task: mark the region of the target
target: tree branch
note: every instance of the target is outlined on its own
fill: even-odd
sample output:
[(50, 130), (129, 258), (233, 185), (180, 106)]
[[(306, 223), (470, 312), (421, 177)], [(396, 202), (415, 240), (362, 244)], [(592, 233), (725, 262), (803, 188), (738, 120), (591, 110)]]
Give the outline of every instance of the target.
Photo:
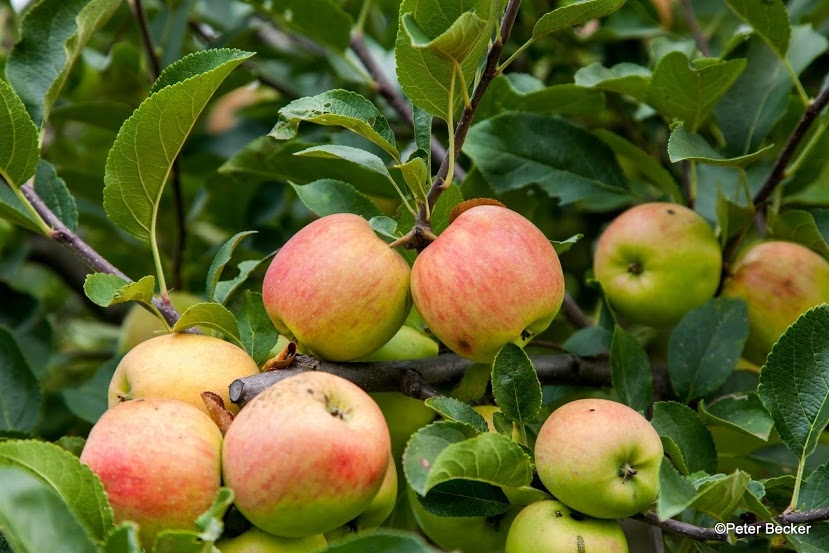
[(153, 46), (148, 23), (146, 20), (142, 4), (142, 0), (129, 0), (130, 7), (138, 25), (143, 46), (148, 58), (153, 76), (156, 78), (159, 76), (161, 71), (159, 58), (156, 53)]
[(634, 515), (632, 519), (639, 520), (668, 532), (690, 538), (699, 541), (718, 541), (725, 542), (728, 538), (728, 533), (717, 533), (714, 528), (708, 528), (702, 527), (672, 519), (661, 521), (654, 511), (649, 513)]
[(593, 326), (593, 322), (589, 319), (571, 295), (565, 291), (565, 293), (562, 308), (566, 318), (577, 328), (584, 328)]
[(681, 0), (684, 18), (687, 25), (694, 37), (697, 48), (701, 52), (703, 56), (708, 57), (710, 54), (708, 40), (702, 32), (694, 12), (691, 0)]

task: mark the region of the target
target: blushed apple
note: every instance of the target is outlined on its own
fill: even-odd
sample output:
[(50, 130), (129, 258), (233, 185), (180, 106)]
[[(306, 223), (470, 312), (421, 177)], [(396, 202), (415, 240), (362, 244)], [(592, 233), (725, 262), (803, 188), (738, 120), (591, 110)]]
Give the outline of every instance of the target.
[(645, 510), (655, 499), (659, 490), (659, 472), (664, 453), (660, 437), (648, 420), (627, 405), (604, 399), (588, 398), (569, 402), (555, 410), (544, 422), (536, 440), (535, 461), (538, 474), (545, 487), (559, 500), (575, 510), (596, 518), (624, 518)]
[(276, 536), (263, 531), (253, 526), (241, 535), (220, 540), (215, 543), (216, 548), (222, 553), (318, 553), (327, 549), (327, 540), (320, 534), (314, 535), (302, 538), (288, 538)]
[(561, 307), (564, 295), (564, 277), (557, 254), (547, 237), (531, 222), (519, 214), (505, 207), (496, 205), (475, 205), (460, 213), (439, 236), (418, 255), (412, 269), (411, 286), (414, 303), (430, 331), (447, 346), (460, 356), (478, 362), (491, 362), (499, 350), (510, 341), (522, 347), (534, 336), (548, 327)]
[(404, 258), (379, 238), (365, 219), (353, 214), (334, 214), (316, 220), (299, 231), (277, 252), (268, 269), (263, 281), (263, 301), (269, 316), (280, 333), (297, 340), (301, 348), (320, 358), (335, 361), (350, 361), (370, 354), (390, 340), (402, 325), (411, 307), (409, 287), (410, 269)]
[(236, 379), (260, 373), (259, 368), (253, 359), (242, 349), (221, 339), (204, 335), (175, 333), (161, 335), (142, 342), (129, 351), (121, 360), (111, 380), (108, 392), (108, 401), (110, 408), (126, 399), (149, 398), (166, 398), (182, 400), (208, 413), (201, 396), (201, 392), (208, 391), (218, 394), (232, 413), (238, 412), (238, 407), (229, 400), (229, 384)]
[(389, 431), (380, 408), (363, 390), (343, 378), (323, 372), (304, 372), (281, 381), (259, 394), (240, 411), (226, 433), (222, 453), (224, 482), (235, 491), (235, 503), (240, 512), (257, 527), (274, 534), (287, 537), (299, 537), (328, 532), (354, 519), (366, 510), (380, 489), (387, 472), (390, 452)]
[(709, 301), (718, 290), (722, 269), (722, 255), (718, 239), (705, 219), (694, 211), (679, 204), (655, 202), (638, 205), (622, 213), (605, 230), (598, 241), (594, 258), (595, 277), (601, 284), (612, 307), (625, 318), (633, 322), (656, 327), (669, 326), (678, 322), (685, 314)]
[(149, 549), (156, 534), (163, 529), (196, 529), (195, 519), (209, 508), (221, 484), (221, 460), (222, 436), (217, 426), (205, 413), (186, 403), (170, 399), (147, 398), (121, 402), (105, 412), (91, 430), (80, 457), (101, 480), (114, 512), (116, 523), (129, 520), (139, 524), (141, 541)]

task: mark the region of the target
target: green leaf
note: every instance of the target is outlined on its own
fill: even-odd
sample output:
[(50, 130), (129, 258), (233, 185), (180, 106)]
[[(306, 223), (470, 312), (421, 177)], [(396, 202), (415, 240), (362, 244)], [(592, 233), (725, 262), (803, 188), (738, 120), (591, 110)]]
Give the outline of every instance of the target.
[(121, 355), (116, 356), (102, 363), (91, 379), (84, 382), (79, 387), (68, 387), (61, 390), (61, 395), (68, 409), (77, 417), (91, 424), (95, 423), (108, 408), (108, 388), (117, 367), (120, 362)]
[(829, 507), (829, 461), (816, 469), (811, 473), (801, 488), (798, 499), (797, 511), (807, 511), (826, 508)]
[[(31, 212), (10, 187), (0, 181), (0, 218), (4, 219), (14, 224), (38, 233), (44, 232)], [(0, 140), (2, 140), (2, 135), (0, 135)]]
[(791, 36), (791, 25), (785, 5), (781, 0), (726, 0), (726, 3), (739, 18), (753, 27), (756, 32), (781, 58), (785, 58), (788, 49)]
[(746, 198), (746, 204), (741, 204), (735, 203), (729, 200), (718, 187), (717, 194), (716, 211), (717, 223), (720, 229), (720, 243), (723, 248), (730, 238), (738, 234), (748, 227), (753, 223), (755, 214), (753, 204), (753, 200), (749, 197)]
[(54, 166), (50, 163), (41, 159), (38, 163), (34, 183), (35, 190), (47, 206), (69, 230), (75, 231), (77, 227), (78, 212), (75, 200), (68, 189), (64, 180), (57, 176)]
[(798, 553), (823, 553), (829, 550), (829, 523), (825, 521), (806, 523), (800, 526), (808, 525), (808, 534), (798, 535), (793, 534), (786, 537), (789, 543), (794, 546)]
[(279, 335), (265, 309), (261, 293), (245, 290), (243, 294), (243, 304), (238, 316), (238, 325), (240, 338), (244, 348), (257, 364), (265, 360), (271, 349), (276, 345)]
[[(253, 54), (236, 50), (214, 49), (197, 52), (177, 62), (191, 67), (197, 60), (207, 69), (201, 73), (166, 87), (147, 98), (121, 128), (108, 155), (104, 179), (104, 207), (111, 221), (130, 234), (144, 241), (154, 240), (159, 206), (166, 181), (171, 171), (173, 163), (200, 114), (215, 91), (232, 70)], [(176, 71), (172, 65), (170, 71)]]
[(51, 108), (66, 82), (75, 63), (82, 54), (86, 44), (93, 35), (115, 12), (121, 4), (121, 0), (40, 0), (27, 11), (21, 22), (21, 41), (15, 45), (6, 64), (6, 76), (8, 81), (17, 91), (36, 126), (43, 127)]
[[(717, 465), (717, 453), (711, 434), (695, 412), (679, 402), (662, 402), (654, 403), (652, 424), (662, 438), (664, 446), (666, 438), (675, 444), (676, 450), (669, 456), (682, 474), (686, 475), (701, 471), (709, 473), (715, 472)], [(665, 446), (666, 454), (672, 448)]]
[(469, 132), (463, 150), (474, 162), (488, 184), (498, 194), (536, 184), (551, 197), (559, 199), (561, 205), (600, 197), (623, 197), (628, 195), (625, 180), (614, 154), (601, 140), (582, 128), (553, 117), (519, 112), (507, 112), (474, 125)]
[(12, 188), (17, 189), (34, 175), (40, 155), (38, 147), (38, 130), (27, 112), (23, 102), (6, 82), (0, 79), (0, 175)]
[(216, 297), (216, 291), (223, 271), (231, 259), (234, 251), (245, 238), (249, 236), (257, 233), (257, 231), (244, 231), (236, 234), (225, 242), (218, 250), (208, 270), (206, 281), (206, 293), (208, 298), (212, 301), (216, 301), (220, 303), (224, 303), (224, 299), (220, 300)]
[(138, 525), (130, 521), (125, 521), (112, 529), (108, 535), (103, 549), (103, 553), (143, 553), (144, 551), (140, 543)]
[(339, 4), (336, 0), (280, 0), (275, 2), (268, 0), (244, 0), (271, 15), (279, 24), (295, 31), (301, 35), (342, 52), (349, 46), (351, 29), (354, 23), (353, 19)]
[(739, 470), (727, 476), (722, 474), (700, 479), (693, 484), (697, 487), (697, 496), (689, 506), (693, 509), (705, 513), (717, 520), (722, 521), (728, 520), (740, 506), (752, 477), (747, 473)]
[(328, 159), (340, 159), (351, 162), (391, 179), (391, 176), (388, 169), (382, 160), (376, 155), (360, 148), (342, 145), (321, 145), (312, 147), (306, 149), (295, 153), (294, 156), (301, 156)]
[(568, 251), (585, 236), (582, 234), (576, 234), (565, 240), (561, 241), (557, 241), (551, 240), (550, 243), (552, 244), (555, 251), (560, 256)]
[(383, 236), (385, 236), (393, 240), (401, 236), (397, 233), (398, 224), (395, 220), (387, 216), (377, 216), (371, 218), (369, 222), (375, 232)]
[(430, 166), (431, 154), (431, 148), (432, 128), (433, 116), (417, 106), (413, 106), (413, 123), (415, 135), (415, 143), (417, 147), (427, 153), (426, 163)]
[(31, 440), (33, 441), (12, 441), (0, 443), (0, 468), (11, 466), (24, 469), (39, 478), (60, 497), (94, 540), (103, 542), (113, 523), (113, 512), (109, 505), (103, 486), (97, 476), (73, 454), (51, 443)]
[(247, 280), (251, 273), (259, 267), (263, 263), (269, 260), (272, 254), (258, 260), (247, 260), (240, 262), (237, 266), (238, 272), (237, 276), (229, 280), (220, 281), (216, 285), (214, 296), (216, 302), (224, 305), (229, 297)]
[(435, 486), (426, 497), (417, 496), (414, 500), (418, 501), (429, 512), (435, 515), (446, 517), (490, 517), (502, 514), (509, 510), (511, 505), (505, 493), (500, 487), (481, 482), (466, 480), (452, 480)]
[(420, 495), (425, 495), (427, 488), (427, 481), (428, 475), (434, 463), (442, 451), (452, 444), (460, 442), (478, 435), (477, 430), (465, 423), (450, 421), (439, 421), (421, 428), (411, 436), (403, 456), (402, 463), (405, 476), (410, 487)]
[(34, 429), (40, 418), (40, 413), (42, 402), (41, 392), (38, 383), (12, 333), (3, 326), (0, 326), (0, 430), (11, 430), (30, 431)]
[(698, 409), (701, 418), (706, 424), (723, 426), (737, 431), (755, 436), (765, 441), (769, 438), (774, 423), (756, 393), (724, 396), (707, 405), (704, 400), (700, 402)]
[(714, 391), (724, 384), (735, 368), (748, 336), (748, 316), (746, 304), (742, 299), (716, 298), (686, 314), (676, 327), (671, 336), (668, 350), (668, 372), (672, 386), (680, 400), (687, 403), (694, 399), (704, 396)]
[(200, 326), (213, 329), (218, 331), (235, 342), (241, 345), (241, 339), (237, 321), (233, 314), (225, 307), (221, 304), (209, 302), (203, 302), (192, 306), (183, 313), (172, 329), (173, 332), (180, 332), (193, 327)]
[(428, 545), (423, 538), (416, 534), (403, 532), (386, 528), (382, 528), (367, 534), (360, 533), (352, 539), (343, 539), (332, 543), (326, 551), (330, 553), (438, 553), (438, 550)]
[(609, 361), (611, 369), (612, 384), (618, 395), (621, 402), (640, 412), (645, 412), (652, 403), (653, 383), (653, 378), (647, 354), (642, 346), (635, 337), (616, 324), (614, 331), (610, 351)]
[(395, 145), (396, 139), (386, 119), (374, 104), (358, 93), (340, 89), (328, 91), (312, 97), (298, 98), (279, 110), (277, 123), (268, 135), (279, 140), (286, 140), (296, 137), (300, 122), (307, 121), (322, 125), (332, 125), (344, 127), (375, 143), (397, 160), (400, 154)]
[(367, 219), (383, 215), (372, 199), (363, 194), (351, 185), (345, 182), (329, 179), (322, 179), (303, 185), (291, 184), (297, 195), (304, 205), (311, 211), (320, 217), (337, 213), (355, 213)]
[(206, 542), (201, 539), (198, 533), (186, 530), (163, 530), (156, 535), (152, 551), (154, 553), (220, 553), (211, 542)]
[(476, 411), (468, 404), (451, 397), (441, 396), (427, 399), (424, 403), (446, 419), (467, 424), (480, 433), (484, 433), (488, 432), (487, 422), (481, 414)]
[(492, 388), (495, 401), (503, 414), (510, 420), (522, 425), (526, 424), (534, 420), (540, 412), (542, 401), (542, 390), (537, 374), (526, 352), (515, 344), (509, 343), (500, 350), (493, 361), (492, 378)]
[(656, 511), (660, 520), (667, 520), (684, 511), (691, 503), (696, 495), (696, 488), (675, 469), (668, 458), (663, 458), (660, 468), (659, 480), (660, 484)]
[(685, 129), (684, 124), (678, 124), (671, 133), (668, 143), (668, 152), (671, 162), (675, 163), (685, 160), (698, 161), (706, 164), (740, 168), (749, 165), (763, 156), (774, 145), (769, 145), (762, 149), (746, 155), (730, 158), (726, 158), (712, 147), (703, 137), (698, 134), (689, 132)]
[(540, 18), (534, 26), (532, 35), (534, 39), (571, 27), (582, 25), (592, 20), (607, 16), (617, 11), (627, 0), (582, 0), (553, 10)]
[(94, 273), (87, 276), (84, 283), (84, 292), (93, 303), (102, 307), (107, 307), (114, 304), (135, 301), (146, 303), (150, 303), (153, 297), (155, 285), (155, 277), (148, 275), (135, 282), (129, 282), (117, 276), (104, 273)]
[(647, 97), (647, 92), (651, 79), (652, 73), (648, 68), (632, 63), (620, 63), (608, 68), (604, 67), (600, 62), (595, 62), (578, 70), (574, 76), (575, 84), (581, 87), (597, 89), (627, 95), (639, 101), (645, 101)]
[(596, 325), (580, 329), (570, 335), (561, 347), (566, 351), (581, 357), (592, 357), (608, 353), (612, 344), (613, 334), (614, 333), (601, 326)]
[(70, 509), (46, 483), (26, 470), (16, 466), (0, 465), (0, 487), (3, 491), (0, 495), (0, 526), (3, 530), (3, 535), (15, 553), (98, 553), (98, 549), (92, 539)]
[(655, 68), (647, 94), (647, 100), (662, 116), (678, 119), (686, 123), (691, 132), (695, 132), (708, 117), (719, 99), (731, 87), (745, 67), (746, 63), (744, 59), (726, 61), (707, 59), (696, 60), (693, 64), (683, 52), (674, 51), (664, 56)]
[(520, 111), (548, 115), (587, 115), (602, 112), (606, 108), (605, 96), (602, 90), (586, 88), (572, 84), (561, 84), (545, 87), (542, 82), (530, 75), (519, 73), (500, 74), (493, 80), (476, 113), (476, 119), (481, 120), (509, 111)]
[(218, 491), (210, 507), (196, 519), (196, 524), (202, 532), (200, 536), (201, 539), (208, 542), (214, 542), (220, 538), (224, 529), (224, 524), (223, 520), (226, 513), (233, 503), (235, 496), (232, 489), (225, 487), (221, 487)]
[(829, 305), (824, 304), (807, 312), (791, 325), (774, 346), (761, 370), (758, 394), (775, 423), (775, 427), (784, 445), (801, 460), (815, 451), (819, 436), (829, 421)]
[(425, 203), (427, 199), (427, 192), (429, 173), (425, 160), (421, 157), (411, 157), (406, 163), (397, 165), (394, 167), (400, 170), (407, 185), (411, 191), (414, 197)]
[(829, 260), (829, 245), (826, 238), (819, 227), (812, 213), (800, 210), (792, 210), (780, 214), (770, 209), (767, 221), (769, 233), (777, 240), (791, 241), (804, 245)]
[[(448, 227), (451, 213), (454, 207), (463, 201), (463, 197), (460, 185), (453, 184), (441, 194), (431, 213), (431, 222), (433, 231), (438, 235)], [(406, 232), (414, 226), (415, 222), (414, 218), (411, 213), (401, 205), (396, 213), (397, 227), (401, 232)], [(406, 251), (401, 251), (401, 254), (406, 255)]]

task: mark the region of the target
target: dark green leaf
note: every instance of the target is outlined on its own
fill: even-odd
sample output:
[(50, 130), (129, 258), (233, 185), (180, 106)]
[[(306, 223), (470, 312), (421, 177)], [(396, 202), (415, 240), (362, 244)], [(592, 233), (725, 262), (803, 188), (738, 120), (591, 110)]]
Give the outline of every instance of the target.
[(785, 5), (781, 0), (726, 0), (726, 4), (731, 8), (738, 17), (753, 27), (755, 31), (781, 58), (785, 58), (788, 49), (791, 36), (791, 25)]
[(244, 231), (236, 234), (225, 242), (218, 250), (208, 270), (206, 282), (206, 293), (208, 298), (213, 301), (220, 301), (220, 303), (224, 303), (224, 300), (218, 300), (216, 296), (217, 286), (221, 278), (221, 274), (231, 259), (234, 251), (245, 238), (257, 232), (258, 231)]
[(647, 354), (641, 344), (630, 334), (617, 325), (614, 330), (609, 359), (613, 386), (617, 393), (621, 402), (640, 412), (645, 412), (652, 403), (653, 383), (653, 378)]
[(0, 174), (9, 186), (17, 189), (27, 181), (35, 172), (39, 157), (38, 140), (38, 131), (21, 100), (6, 82), (0, 79)]
[(593, 88), (627, 95), (639, 101), (645, 101), (652, 73), (648, 68), (632, 63), (620, 63), (610, 68), (606, 68), (600, 62), (596, 62), (578, 70), (575, 75), (575, 84), (584, 87)]
[(657, 514), (660, 520), (667, 520), (684, 511), (691, 503), (696, 495), (696, 489), (693, 484), (678, 472), (667, 458), (664, 458), (661, 463), (659, 479), (660, 483), (659, 494), (657, 498)]
[(716, 211), (717, 223), (720, 228), (720, 239), (721, 247), (724, 247), (730, 237), (737, 235), (752, 224), (754, 220), (755, 213), (752, 199), (748, 197), (745, 204), (739, 204), (731, 201), (718, 188), (717, 193)]
[(538, 38), (542, 36), (575, 26), (582, 25), (592, 20), (607, 16), (618, 10), (627, 0), (583, 0), (555, 9), (541, 17), (533, 28), (533, 38)]
[(477, 431), (481, 433), (488, 432), (487, 422), (481, 414), (476, 411), (468, 404), (451, 397), (440, 396), (425, 400), (426, 405), (433, 409), (440, 415), (449, 420), (465, 423), (469, 425)]
[(829, 507), (829, 462), (823, 464), (812, 472), (802, 487), (799, 494), (799, 501), (797, 507), (797, 511), (806, 511), (826, 508)]
[(684, 124), (679, 124), (672, 132), (668, 142), (668, 152), (670, 160), (675, 163), (685, 160), (698, 161), (707, 164), (734, 167), (745, 167), (762, 157), (773, 145), (768, 146), (753, 153), (737, 157), (726, 158), (718, 152), (699, 134), (689, 132), (685, 129)]
[(769, 233), (777, 240), (792, 241), (803, 245), (816, 252), (829, 260), (829, 245), (826, 238), (818, 226), (812, 213), (800, 210), (793, 210), (778, 214), (770, 209), (767, 221)]
[(88, 275), (84, 283), (84, 292), (92, 302), (103, 307), (107, 307), (114, 304), (132, 301), (137, 301), (148, 304), (152, 301), (155, 285), (155, 277), (148, 275), (135, 282), (128, 282), (117, 276), (104, 273), (93, 273)]
[(262, 294), (245, 289), (243, 293), (243, 304), (238, 316), (238, 325), (241, 341), (245, 349), (254, 360), (258, 364), (264, 361), (270, 351), (276, 344), (279, 336), (263, 304)]
[(562, 346), (564, 350), (575, 355), (586, 357), (594, 357), (609, 352), (612, 342), (614, 333), (601, 326), (596, 325), (578, 330), (569, 336)]
[(691, 504), (692, 509), (705, 513), (717, 520), (722, 521), (728, 520), (740, 506), (752, 477), (747, 473), (739, 470), (727, 476), (722, 474), (703, 478), (693, 483), (697, 488), (697, 496)]
[[(674, 402), (656, 402), (653, 407), (653, 415), (652, 424), (662, 438), (671, 440), (676, 446), (676, 452), (681, 458), (670, 457), (682, 474), (687, 475), (699, 471), (710, 473), (716, 472), (717, 462), (717, 452), (711, 434), (695, 412), (680, 403)], [(666, 447), (666, 454), (670, 449)]]
[(526, 424), (534, 420), (540, 411), (542, 400), (542, 390), (537, 374), (526, 352), (515, 344), (509, 343), (498, 352), (493, 363), (492, 376), (492, 388), (495, 401), (503, 414), (510, 420), (522, 425)]
[(337, 213), (354, 213), (368, 219), (382, 215), (381, 211), (371, 199), (346, 182), (329, 179), (322, 179), (303, 185), (292, 185), (302, 203), (311, 211), (320, 217)]
[(597, 113), (605, 109), (605, 96), (601, 90), (585, 88), (576, 84), (561, 84), (545, 87), (542, 82), (529, 75), (517, 73), (501, 74), (493, 80), (476, 115), (480, 120), (509, 111), (520, 111), (548, 115), (584, 115)]
[(375, 232), (393, 240), (399, 238), (400, 236), (397, 231), (398, 224), (395, 220), (387, 216), (378, 216), (370, 218), (369, 222)]
[(78, 214), (75, 200), (68, 189), (64, 181), (56, 174), (54, 166), (45, 160), (39, 160), (37, 167), (34, 183), (36, 192), (49, 208), (70, 231), (76, 231)]
[(485, 483), (465, 480), (455, 480), (438, 485), (432, 489), (429, 494), (424, 497), (417, 496), (416, 500), (429, 512), (435, 515), (447, 517), (488, 517), (503, 514), (511, 507), (510, 502), (500, 487)]
[(560, 256), (568, 251), (582, 239), (584, 235), (582, 234), (576, 234), (565, 240), (561, 241), (555, 241), (551, 240), (550, 242), (553, 246), (558, 256)]
[(244, 0), (272, 16), (279, 24), (291, 29), (315, 41), (333, 48), (339, 51), (343, 51), (348, 48), (353, 19), (335, 0), (280, 0), (275, 2), (268, 0)]
[(71, 387), (62, 389), (62, 397), (68, 408), (74, 415), (91, 424), (95, 423), (108, 408), (108, 387), (117, 366), (120, 362), (121, 356), (116, 356), (102, 364), (91, 380), (86, 381), (78, 387)]
[(269, 260), (272, 254), (260, 260), (246, 260), (239, 263), (237, 267), (238, 271), (238, 275), (232, 279), (220, 281), (216, 284), (215, 293), (215, 301), (221, 304), (226, 303), (228, 298), (246, 281), (253, 271), (257, 269), (261, 264)]
[(806, 523), (797, 526), (804, 527), (805, 525), (808, 529), (808, 534), (793, 534), (786, 537), (799, 553), (823, 553), (829, 550), (829, 522), (823, 521), (817, 522)]
[(418, 148), (426, 152), (429, 156), (426, 160), (429, 166), (431, 154), (431, 145), (433, 116), (424, 110), (416, 106), (413, 106), (413, 123), (415, 134), (415, 143)]
[(768, 440), (774, 423), (756, 393), (751, 393), (744, 395), (738, 395), (734, 394), (720, 398), (709, 404), (701, 401), (699, 407), (699, 413), (702, 419), (706, 424), (723, 426), (758, 437), (763, 440)]
[(368, 534), (360, 534), (351, 539), (345, 539), (334, 542), (326, 551), (330, 553), (439, 553), (436, 549), (428, 545), (421, 536), (411, 533), (406, 533), (384, 528)]
[(42, 401), (39, 385), (20, 349), (12, 333), (4, 327), (0, 326), (0, 430), (16, 430), (29, 431), (33, 429), (39, 420)]
[(420, 429), (412, 436), (407, 445), (402, 461), (405, 477), (410, 487), (420, 495), (425, 495), (428, 474), (440, 453), (450, 445), (477, 436), (478, 432), (468, 424), (451, 421), (438, 421)]
[(237, 321), (233, 314), (225, 307), (221, 304), (209, 302), (204, 302), (192, 306), (183, 313), (172, 329), (173, 332), (180, 332), (193, 327), (200, 326), (213, 329), (218, 331), (235, 342), (241, 345), (241, 340)]

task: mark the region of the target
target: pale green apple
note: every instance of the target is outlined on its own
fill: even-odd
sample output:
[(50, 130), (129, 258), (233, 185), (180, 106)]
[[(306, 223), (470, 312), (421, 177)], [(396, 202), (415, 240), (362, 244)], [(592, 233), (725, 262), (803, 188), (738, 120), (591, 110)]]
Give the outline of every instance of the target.
[(421, 400), (410, 397), (398, 392), (374, 392), (369, 394), (382, 411), (389, 429), (391, 441), (392, 454), (398, 463), (412, 434), (422, 427), (432, 422), (437, 414)]
[[(155, 337), (167, 332), (163, 322), (153, 313), (139, 305), (133, 305), (128, 312), (121, 325), (118, 346), (118, 353), (125, 353), (144, 341)], [(182, 291), (171, 291), (168, 297), (172, 306), (181, 313), (185, 311), (190, 307), (205, 300), (193, 294)]]
[(430, 331), (442, 342), (460, 356), (478, 362), (489, 363), (505, 344), (512, 342), (523, 347), (532, 337), (545, 330), (551, 323), (562, 305), (564, 294), (564, 277), (558, 257), (548, 238), (531, 222), (512, 210), (497, 205), (477, 205), (460, 213), (441, 234), (418, 255), (412, 269), (411, 286), (414, 303)]
[(403, 324), (412, 305), (409, 289), (410, 269), (404, 258), (379, 238), (365, 219), (353, 214), (333, 214), (316, 220), (299, 231), (277, 252), (265, 275), (262, 289), (264, 305), (278, 332), (290, 338), (296, 338), (301, 348), (319, 358), (334, 361), (350, 361), (372, 353), (391, 339)]
[(722, 268), (722, 255), (718, 239), (705, 219), (694, 211), (679, 204), (665, 203), (645, 203), (629, 209), (616, 218), (605, 230), (598, 241), (594, 258), (594, 271), (611, 305), (620, 315), (633, 322), (656, 327), (673, 325), (692, 309), (702, 306), (713, 297), (719, 286)]
[(721, 296), (743, 299), (747, 304), (749, 324), (749, 337), (744, 348), (743, 357), (758, 365), (763, 365), (772, 347), (789, 326), (808, 310), (820, 304), (829, 302), (829, 262), (813, 251), (799, 244), (783, 241), (767, 241), (751, 245), (738, 259), (723, 286)]
[(625, 535), (620, 525), (614, 520), (600, 520), (575, 512), (559, 501), (550, 500), (536, 502), (524, 508), (516, 517), (512, 524), (507, 538), (505, 553), (576, 553), (580, 552), (615, 553), (628, 553), (629, 549)]
[(646, 510), (656, 498), (659, 490), (659, 472), (664, 453), (660, 437), (648, 420), (627, 405), (604, 399), (588, 398), (570, 402), (556, 409), (544, 422), (536, 440), (535, 461), (539, 477), (551, 494), (573, 509), (596, 518), (624, 518)]
[(253, 526), (241, 535), (231, 538), (223, 539), (216, 542), (215, 546), (222, 553), (318, 553), (327, 549), (327, 541), (321, 534), (313, 535), (302, 538), (288, 538), (276, 536), (263, 531)]
[(438, 355), (439, 346), (436, 341), (413, 327), (404, 325), (398, 331), (391, 340), (373, 353), (355, 360), (359, 362), (399, 361), (426, 358)]

